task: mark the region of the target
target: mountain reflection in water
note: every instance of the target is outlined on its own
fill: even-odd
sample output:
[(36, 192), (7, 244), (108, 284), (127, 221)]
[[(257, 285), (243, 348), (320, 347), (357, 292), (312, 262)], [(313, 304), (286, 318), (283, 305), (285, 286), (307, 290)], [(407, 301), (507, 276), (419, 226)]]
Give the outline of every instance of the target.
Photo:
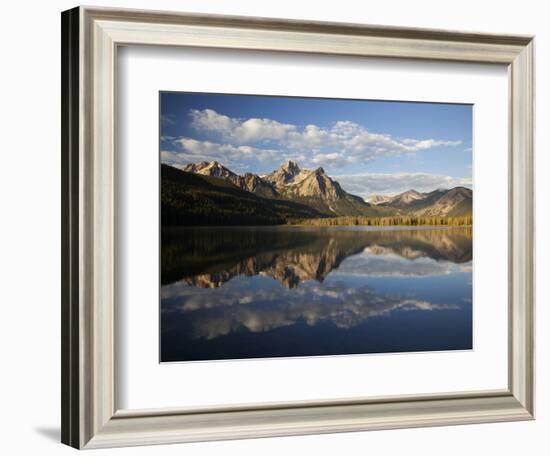
[(205, 360), (287, 356), (301, 356), (410, 351), (469, 349), (472, 343), (471, 267), (472, 255), (472, 233), (470, 228), (400, 229), (372, 230), (364, 227), (308, 228), (286, 227), (206, 228), (164, 229), (162, 235), (161, 340), (161, 361)]

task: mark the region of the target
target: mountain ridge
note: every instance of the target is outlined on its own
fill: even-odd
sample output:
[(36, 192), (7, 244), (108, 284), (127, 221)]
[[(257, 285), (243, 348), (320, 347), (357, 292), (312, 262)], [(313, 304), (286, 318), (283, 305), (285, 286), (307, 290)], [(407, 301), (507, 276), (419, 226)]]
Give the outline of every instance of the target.
[(242, 189), (264, 197), (294, 201), (312, 207), (327, 216), (358, 215), (375, 215), (376, 211), (371, 210), (371, 205), (359, 197), (348, 193), (320, 167), (313, 170), (303, 169), (294, 161), (288, 160), (277, 169), (263, 177), (256, 174), (247, 173), (242, 177), (216, 161), (205, 161), (186, 165), (182, 170), (186, 172), (225, 179), (231, 182)]
[(323, 216), (317, 210), (296, 202), (262, 197), (239, 187), (227, 179), (187, 172), (169, 165), (161, 164), (161, 215), (162, 225), (269, 225), (286, 223), (290, 219), (309, 218), (317, 218)]
[(393, 208), (400, 214), (414, 215), (419, 216), (460, 216), (467, 215), (472, 213), (472, 190), (462, 186), (458, 186), (447, 190), (439, 189), (429, 192), (421, 193), (414, 190), (407, 191), (394, 196), (387, 200), (376, 204), (376, 207)]
[[(271, 173), (260, 175), (248, 172), (241, 176), (216, 160), (193, 163), (177, 168), (163, 164), (164, 174), (172, 174), (164, 166), (192, 176), (200, 176), (204, 179), (203, 183), (181, 175), (179, 179), (183, 186), (180, 193), (188, 199), (190, 192), (196, 202), (204, 198), (203, 203), (215, 207), (223, 201), (229, 208), (218, 207), (219, 211), (232, 212), (244, 209), (243, 203), (252, 205), (244, 211), (253, 219), (251, 208), (262, 204), (262, 210), (258, 209), (268, 220), (284, 220), (308, 217), (312, 218), (354, 216), (378, 217), (391, 216), (457, 216), (472, 215), (472, 190), (465, 187), (455, 187), (447, 190), (439, 189), (429, 192), (420, 192), (413, 189), (392, 196), (374, 195), (367, 200), (345, 191), (339, 183), (328, 175), (322, 167), (311, 170), (302, 168), (294, 161), (288, 160)], [(243, 192), (236, 195), (237, 190)]]

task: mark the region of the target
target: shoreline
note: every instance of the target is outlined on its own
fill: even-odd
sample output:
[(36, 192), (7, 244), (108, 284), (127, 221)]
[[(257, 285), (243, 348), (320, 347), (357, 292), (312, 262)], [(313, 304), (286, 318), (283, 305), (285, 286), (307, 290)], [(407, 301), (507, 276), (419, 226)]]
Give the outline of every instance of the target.
[(218, 229), (235, 230), (279, 229), (283, 228), (296, 229), (338, 229), (364, 231), (403, 231), (426, 230), (461, 229), (472, 229), (473, 225), (382, 225), (326, 225), (320, 226), (316, 225), (294, 224), (279, 224), (277, 225), (173, 225), (160, 227), (163, 230), (170, 229), (179, 230), (202, 229), (213, 230)]

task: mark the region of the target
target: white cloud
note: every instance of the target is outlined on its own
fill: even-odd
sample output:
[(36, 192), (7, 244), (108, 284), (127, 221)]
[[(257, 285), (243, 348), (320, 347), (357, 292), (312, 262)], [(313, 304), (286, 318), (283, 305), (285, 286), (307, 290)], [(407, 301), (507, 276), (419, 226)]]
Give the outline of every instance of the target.
[(176, 164), (179, 160), (178, 152), (162, 150), (164, 151), (161, 151), (161, 161), (164, 163)]
[(165, 150), (161, 151), (161, 158), (162, 162), (176, 166), (181, 166), (189, 163), (207, 160), (217, 160), (227, 166), (233, 167), (237, 171), (241, 170), (244, 166), (243, 159), (249, 160), (268, 161), (276, 161), (280, 159), (281, 155), (280, 151), (269, 149), (261, 149), (245, 145), (237, 146), (229, 144), (223, 144), (207, 141), (201, 141), (185, 137), (181, 137), (174, 141), (181, 149), (177, 151), (169, 151)]
[(236, 128), (233, 134), (238, 140), (243, 141), (275, 140), (282, 140), (289, 132), (294, 131), (295, 127), (293, 125), (283, 124), (273, 120), (265, 119), (252, 118), (245, 121)]
[(329, 164), (333, 165), (337, 165), (341, 164), (346, 161), (346, 157), (341, 154), (332, 152), (334, 153), (319, 153), (314, 155), (311, 159), (311, 163), (318, 165), (325, 165)]
[(269, 119), (252, 118), (244, 120), (233, 118), (220, 114), (213, 110), (209, 109), (202, 110), (190, 110), (191, 122), (191, 126), (198, 130), (208, 131), (217, 133), (223, 138), (227, 140), (233, 140), (239, 143), (253, 142), (265, 140), (280, 140), (287, 136), (288, 133), (295, 131), (296, 127), (289, 124), (285, 124)]
[(335, 176), (335, 178), (342, 186), (347, 191), (365, 198), (374, 194), (393, 195), (412, 189), (422, 192), (428, 192), (438, 188), (450, 188), (458, 186), (472, 187), (472, 182), (471, 178), (458, 178), (444, 175), (425, 173), (363, 173), (359, 174)]
[(306, 154), (306, 164), (339, 167), (349, 164), (364, 163), (372, 160), (379, 156), (389, 156), (412, 153), (437, 147), (453, 147), (462, 144), (459, 140), (396, 138), (390, 135), (373, 132), (354, 122), (344, 120), (335, 122), (329, 129), (310, 124), (301, 129), (296, 125), (282, 123), (272, 119), (262, 118), (239, 119), (226, 116), (211, 109), (190, 110), (191, 126), (197, 130), (215, 135), (226, 143), (236, 146), (263, 143), (274, 143), (278, 148)]
[(194, 109), (190, 111), (191, 121), (191, 125), (195, 128), (201, 130), (213, 130), (229, 134), (236, 128), (239, 122), (230, 118), (230, 117), (220, 114), (215, 111), (210, 109), (198, 110)]

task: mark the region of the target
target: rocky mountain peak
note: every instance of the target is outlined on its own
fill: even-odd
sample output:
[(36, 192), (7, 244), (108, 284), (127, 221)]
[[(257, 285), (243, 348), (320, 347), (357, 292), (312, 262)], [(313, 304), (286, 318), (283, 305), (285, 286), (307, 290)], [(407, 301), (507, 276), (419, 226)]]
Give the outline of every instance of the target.
[(287, 160), (281, 167), (280, 169), (287, 172), (288, 173), (294, 175), (298, 174), (301, 170), (298, 164), (295, 162), (291, 160)]
[(398, 195), (394, 197), (392, 201), (394, 202), (398, 202), (404, 204), (410, 204), (416, 201), (417, 201), (425, 199), (426, 195), (418, 192), (418, 191), (412, 189)]
[(265, 180), (269, 182), (276, 187), (280, 189), (288, 185), (292, 185), (302, 181), (311, 173), (311, 171), (300, 168), (298, 164), (291, 160), (287, 160), (280, 168), (265, 176)]
[(183, 169), (183, 171), (216, 177), (226, 178), (236, 176), (233, 172), (218, 162), (214, 160), (212, 161), (202, 161), (197, 163), (193, 163), (186, 165)]
[(325, 172), (323, 168), (319, 167), (302, 180), (296, 184), (292, 186), (297, 195), (304, 197), (314, 197), (326, 200), (334, 201), (344, 197), (345, 193), (337, 182), (333, 181)]
[(366, 201), (374, 205), (382, 204), (391, 201), (392, 197), (391, 196), (383, 195), (371, 195)]

